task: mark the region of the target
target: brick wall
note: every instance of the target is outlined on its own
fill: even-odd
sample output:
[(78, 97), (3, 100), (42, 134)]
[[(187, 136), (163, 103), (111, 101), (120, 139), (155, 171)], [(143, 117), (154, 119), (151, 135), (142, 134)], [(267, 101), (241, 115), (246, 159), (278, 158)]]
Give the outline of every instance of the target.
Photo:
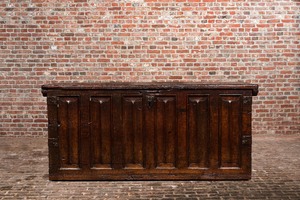
[(253, 133), (282, 133), (291, 134), (300, 132), (300, 62), (299, 58), (300, 38), (300, 0), (294, 0), (5, 0), (0, 0), (0, 135), (46, 135), (47, 125), (45, 98), (41, 95), (40, 88), (42, 84), (60, 81), (88, 81), (92, 82), (105, 81), (243, 81), (260, 84), (260, 95), (254, 98), (253, 113)]

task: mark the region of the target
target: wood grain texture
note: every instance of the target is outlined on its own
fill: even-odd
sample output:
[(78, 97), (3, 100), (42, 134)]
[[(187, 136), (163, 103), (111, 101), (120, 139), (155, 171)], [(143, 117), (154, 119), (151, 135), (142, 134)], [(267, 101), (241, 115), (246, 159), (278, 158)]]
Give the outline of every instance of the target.
[(144, 84), (106, 84), (100, 85), (90, 84), (55, 85), (43, 86), (43, 93), (48, 99), (49, 137), (49, 180), (229, 180), (251, 179), (251, 112), (252, 96), (257, 94), (257, 85), (245, 84), (198, 84), (194, 83), (182, 85), (164, 83)]

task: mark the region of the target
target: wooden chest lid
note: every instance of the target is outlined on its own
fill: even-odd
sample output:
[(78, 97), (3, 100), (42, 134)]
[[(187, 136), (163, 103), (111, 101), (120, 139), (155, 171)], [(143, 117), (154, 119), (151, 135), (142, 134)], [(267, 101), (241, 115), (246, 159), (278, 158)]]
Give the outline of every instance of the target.
[(44, 96), (47, 96), (47, 91), (50, 90), (110, 90), (115, 89), (122, 90), (135, 89), (139, 89), (143, 90), (150, 89), (168, 90), (173, 89), (184, 89), (193, 90), (210, 89), (210, 90), (214, 89), (219, 90), (217, 89), (225, 90), (223, 89), (238, 90), (252, 90), (252, 96), (256, 96), (258, 92), (258, 85), (254, 84), (239, 82), (105, 82), (95, 83), (97, 82), (89, 83), (83, 83), (79, 82), (69, 83), (60, 82), (60, 83), (47, 84), (42, 86), (42, 92)]

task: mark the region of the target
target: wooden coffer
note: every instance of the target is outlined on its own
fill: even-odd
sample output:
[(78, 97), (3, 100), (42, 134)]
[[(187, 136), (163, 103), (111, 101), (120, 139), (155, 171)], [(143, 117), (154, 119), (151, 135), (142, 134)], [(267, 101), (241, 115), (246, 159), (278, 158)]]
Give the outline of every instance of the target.
[(48, 120), (49, 170), (49, 180), (56, 180), (238, 180), (251, 178), (251, 113), (252, 97), (258, 94), (258, 86), (253, 84), (233, 83), (115, 83), (71, 84), (61, 83), (63, 84), (42, 85), (42, 94), (47, 97)]

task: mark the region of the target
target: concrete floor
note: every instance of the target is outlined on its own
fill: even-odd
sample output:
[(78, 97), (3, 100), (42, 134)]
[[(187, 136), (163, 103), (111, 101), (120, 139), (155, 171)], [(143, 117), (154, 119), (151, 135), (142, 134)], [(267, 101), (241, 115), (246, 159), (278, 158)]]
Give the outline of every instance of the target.
[(251, 181), (144, 181), (136, 181), (104, 182), (98, 181), (74, 182), (52, 182), (48, 180), (48, 161), (47, 138), (38, 138), (22, 137), (18, 138), (6, 137), (0, 137), (0, 199), (106, 199), (214, 199), (282, 199), (300, 199), (300, 135), (253, 135), (253, 172)]

